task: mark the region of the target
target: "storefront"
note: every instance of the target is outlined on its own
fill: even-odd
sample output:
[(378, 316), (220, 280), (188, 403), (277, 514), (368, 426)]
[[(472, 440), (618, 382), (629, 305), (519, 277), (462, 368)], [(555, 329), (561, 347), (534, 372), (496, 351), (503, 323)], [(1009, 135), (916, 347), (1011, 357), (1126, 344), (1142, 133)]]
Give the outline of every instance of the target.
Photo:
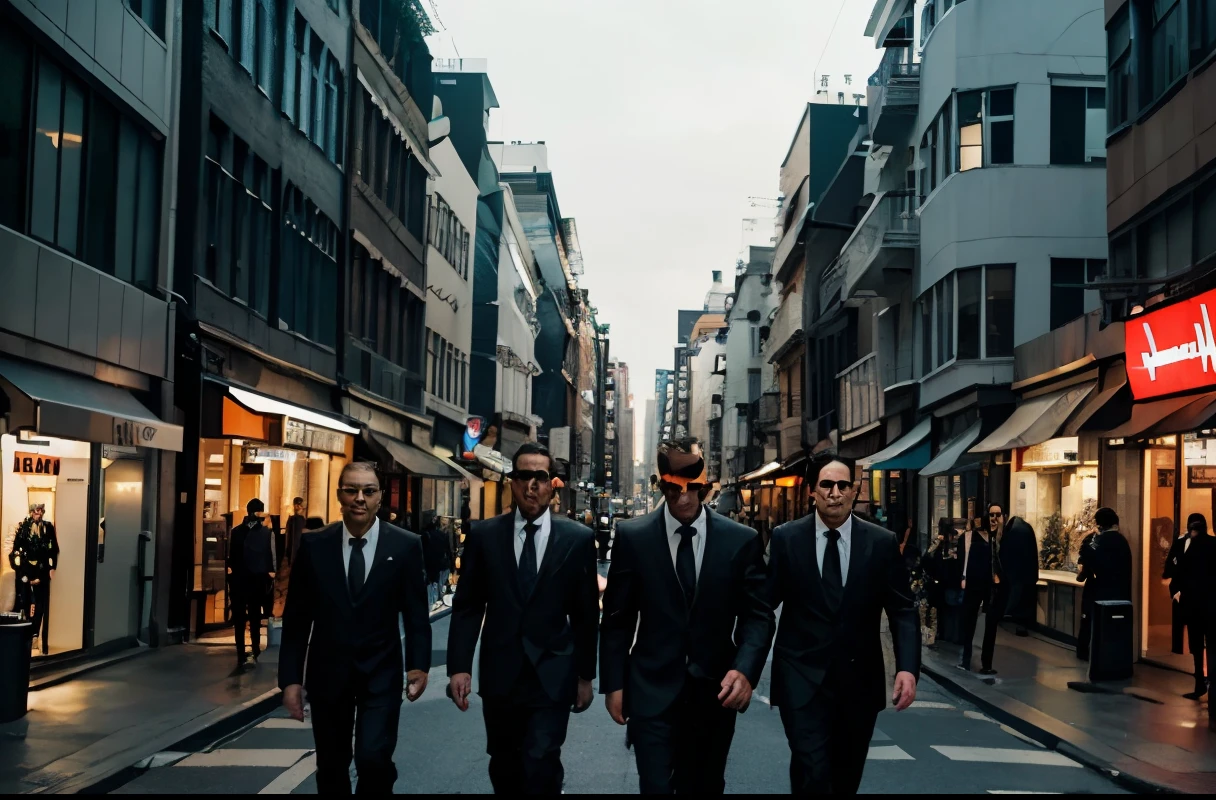
[[(194, 607), (192, 620), (196, 630), (229, 624), (231, 613), (227, 589), (226, 558), (230, 530), (244, 520), (248, 501), (257, 498), (264, 502), (268, 524), (275, 533), (276, 549), (282, 553), (299, 544), (287, 541), (288, 521), (294, 513), (295, 498), (301, 498), (307, 527), (317, 528), (341, 518), (336, 489), (341, 472), (353, 457), (357, 428), (339, 419), (236, 386), (208, 379), (203, 385), (203, 415), (199, 453), (196, 520), (194, 544)], [(276, 582), (276, 613), (280, 612), (287, 574), (281, 569), (282, 579)]]
[(929, 518), (927, 505), (917, 492), (918, 474), (931, 460), (930, 437), (932, 420), (927, 418), (922, 420), (909, 431), (878, 452), (858, 460), (858, 471), (861, 488), (859, 495), (866, 503), (861, 509), (874, 516), (880, 516), (898, 527), (910, 521), (918, 536), (918, 546), (924, 551), (932, 542), (937, 517)]
[[(0, 472), (0, 598), (16, 598), (19, 577), (9, 560), (15, 546), (24, 552), (36, 521), (31, 507), (41, 508), (42, 542), (48, 542), (52, 527), (58, 550), (53, 576), (42, 575), (50, 591), (25, 599), (42, 600), (46, 614), (46, 637), (38, 641), (35, 658), (60, 656), (88, 649), (107, 650), (133, 646), (139, 639), (147, 642), (155, 551), (155, 502), (160, 450), (181, 451), (182, 428), (161, 421), (127, 389), (40, 364), (0, 356)], [(29, 579), (37, 569), (27, 557), (23, 573)]]

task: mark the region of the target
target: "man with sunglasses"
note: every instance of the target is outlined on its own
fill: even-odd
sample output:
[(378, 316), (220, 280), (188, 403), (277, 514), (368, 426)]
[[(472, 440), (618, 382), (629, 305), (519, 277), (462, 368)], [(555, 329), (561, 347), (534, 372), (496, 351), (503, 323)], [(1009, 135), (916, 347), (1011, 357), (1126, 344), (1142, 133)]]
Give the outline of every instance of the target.
[[(279, 673), (284, 705), (293, 719), (304, 720), (304, 689), (306, 683), (316, 749), (317, 783), (319, 794), (351, 794), (349, 771), (353, 753), (358, 779), (358, 792), (391, 794), (398, 774), (394, 762), (403, 687), (410, 702), (417, 700), (426, 688), (431, 659), (431, 636), (423, 550), (420, 536), (377, 519), (383, 494), (373, 464), (349, 463), (340, 474), (337, 492), (343, 521), (301, 538), (292, 569), (284, 613)], [(403, 619), (405, 635), (404, 659), (398, 625)]]
[(791, 794), (855, 794), (859, 788), (878, 712), (886, 708), (884, 662), (880, 636), (882, 614), (885, 610), (894, 642), (896, 673), (892, 700), (898, 712), (908, 708), (915, 699), (920, 660), (919, 620), (905, 564), (895, 534), (852, 515), (856, 492), (852, 460), (831, 455), (813, 461), (808, 472), (815, 512), (773, 530), (767, 592), (771, 608), (784, 604), (772, 656), (772, 705), (779, 707), (791, 753), (790, 770)]
[(461, 575), (453, 602), (448, 643), (449, 695), (460, 711), (468, 711), (475, 649), (481, 637), (478, 692), (482, 700), (491, 783), (496, 794), (561, 794), (564, 776), (560, 753), (566, 737), (570, 713), (586, 710), (593, 697), (599, 617), (597, 564), (594, 533), (585, 526), (551, 513), (554, 462), (547, 449), (537, 443), (526, 443), (514, 454), (510, 485), (515, 510), (489, 520), (473, 523), (464, 544)]
[(695, 439), (661, 444), (658, 453), (658, 483), (666, 503), (649, 515), (619, 522), (603, 607), (600, 688), (613, 721), (628, 726), (643, 794), (724, 794), (725, 768), (738, 714), (746, 710), (765, 663), (775, 619), (764, 598), (765, 566), (759, 534), (710, 510), (704, 502), (713, 485), (706, 482), (704, 458)]

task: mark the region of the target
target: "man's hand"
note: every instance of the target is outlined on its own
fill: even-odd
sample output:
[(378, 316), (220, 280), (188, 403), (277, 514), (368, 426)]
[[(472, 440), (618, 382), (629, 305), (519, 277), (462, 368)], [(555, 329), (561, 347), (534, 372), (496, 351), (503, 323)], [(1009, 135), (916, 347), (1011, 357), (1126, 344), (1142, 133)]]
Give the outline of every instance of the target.
[(36, 585), (40, 584), (41, 580), (36, 578), (30, 581), (31, 586), (32, 585)]
[(606, 707), (612, 719), (619, 725), (625, 725), (627, 722), (627, 718), (624, 713), (623, 704), (623, 690), (618, 690), (605, 695), (605, 701)]
[(415, 701), (422, 695), (426, 688), (428, 681), (428, 676), (427, 672), (420, 670), (410, 670), (407, 674), (407, 686), (406, 697), (411, 702)]
[(1181, 594), (1180, 590), (1173, 595), (1173, 600), (1177, 602), (1180, 602)]
[(48, 574), (49, 579), (54, 579), (55, 575), (55, 570), (50, 570)]
[(459, 673), (451, 676), (449, 683), (449, 694), (453, 702), (461, 712), (467, 711), (469, 706), (468, 697), (471, 692), (471, 673)]
[(726, 674), (721, 683), (722, 688), (718, 696), (724, 708), (742, 712), (749, 706), (753, 690), (750, 682), (743, 674), (736, 670), (731, 670)]
[(999, 585), (1001, 581), (1000, 580), (1000, 576), (995, 574), (994, 574), (993, 578), (994, 582), (994, 584)]
[(268, 573), (269, 577), (269, 578), (273, 579), (276, 577), (276, 573), (272, 571)]
[(960, 588), (964, 590), (966, 589), (966, 578), (962, 579), (960, 584)]
[(288, 712), (290, 717), (296, 721), (303, 722), (304, 716), (303, 688), (301, 684), (293, 684), (283, 688), (283, 705)]
[(576, 702), (572, 709), (572, 713), (580, 713), (586, 710), (590, 706), (593, 699), (593, 690), (591, 681), (579, 679), (578, 682)]
[(892, 698), (896, 711), (902, 711), (906, 709), (914, 702), (916, 695), (916, 679), (912, 673), (905, 671), (899, 671), (895, 677), (893, 694)]

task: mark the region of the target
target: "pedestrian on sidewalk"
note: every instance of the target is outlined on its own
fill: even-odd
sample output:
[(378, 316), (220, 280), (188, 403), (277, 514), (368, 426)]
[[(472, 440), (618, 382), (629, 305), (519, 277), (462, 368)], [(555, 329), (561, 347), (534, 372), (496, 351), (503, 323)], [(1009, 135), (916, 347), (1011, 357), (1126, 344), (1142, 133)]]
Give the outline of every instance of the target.
[(627, 739), (634, 747), (641, 794), (724, 794), (726, 763), (739, 713), (746, 711), (764, 666), (774, 626), (774, 613), (765, 600), (765, 570), (760, 535), (710, 510), (704, 501), (713, 487), (707, 480), (705, 459), (696, 439), (662, 443), (657, 451), (659, 486), (666, 503), (649, 515), (620, 521), (603, 604), (600, 688), (613, 721), (628, 726)]
[(434, 511), (425, 511), (424, 516), (428, 518), (422, 535), (427, 574), (428, 602), (432, 609), (436, 606), (441, 598), (443, 578), (451, 563), (448, 535), (440, 527), (439, 520)]
[(232, 599), (231, 603), (238, 670), (244, 669), (248, 660), (246, 649), (246, 624), (249, 628), (253, 661), (260, 659), (262, 621), (267, 608), (272, 602), (272, 586), (276, 571), (274, 532), (264, 524), (265, 505), (259, 498), (252, 498), (246, 505), (247, 514), (242, 523), (233, 530), (229, 540), (227, 571)]
[(1004, 611), (1014, 622), (1016, 635), (1024, 637), (1029, 635), (1029, 627), (1034, 622), (1039, 574), (1039, 555), (1037, 538), (1033, 529), (1023, 518), (1015, 516), (1006, 520), (1003, 506), (994, 503), (989, 506), (988, 514), (990, 531), (996, 532), (1003, 572), (998, 592), (1004, 589)]
[(1093, 618), (1097, 601), (1131, 601), (1132, 569), (1131, 550), (1127, 540), (1118, 529), (1119, 518), (1116, 512), (1107, 506), (1095, 511), (1094, 521), (1098, 528), (1097, 532), (1086, 537), (1082, 545), (1078, 560), (1078, 580), (1084, 582), (1082, 617), (1079, 634), (1078, 659), (1089, 660)]
[(48, 611), (51, 583), (58, 565), (60, 552), (55, 527), (51, 521), (45, 519), (45, 506), (42, 502), (28, 505), (29, 514), (18, 526), (8, 558), (16, 577), (16, 591), (19, 610), (25, 612), (32, 623), (33, 645), (44, 655), (48, 654), (49, 615)]
[(305, 504), (303, 497), (294, 497), (293, 502), (293, 513), (288, 519), (285, 527), (286, 535), (285, 550), (284, 554), (288, 563), (292, 562), (299, 545), (300, 539), (306, 529), (307, 519), (304, 512)]
[(961, 588), (961, 563), (958, 558), (957, 531), (949, 518), (939, 518), (936, 542), (922, 562), (927, 581), (927, 600), (935, 611), (936, 629), (933, 641), (958, 641), (958, 617), (963, 604), (963, 592)]
[[(337, 493), (343, 521), (302, 537), (293, 567), (284, 615), (279, 673), (284, 705), (293, 719), (304, 720), (304, 682), (311, 707), (319, 794), (351, 794), (352, 730), (359, 792), (390, 794), (398, 774), (393, 759), (396, 747), (403, 687), (410, 702), (417, 700), (426, 688), (432, 649), (430, 620), (426, 600), (424, 556), (420, 536), (377, 519), (383, 494), (373, 464), (353, 462), (342, 468)], [(404, 659), (399, 627), (404, 622)]]
[(571, 712), (582, 712), (592, 703), (599, 619), (597, 574), (594, 535), (587, 527), (552, 513), (549, 506), (553, 493), (552, 479), (556, 465), (545, 446), (527, 442), (514, 454), (510, 481), (516, 510), (473, 525), (465, 540), (461, 576), (454, 599), (448, 643), (449, 696), (461, 711), (468, 711), (474, 658), (479, 636), (481, 643), (478, 693), (482, 700), (491, 783), (496, 794), (561, 794), (565, 775), (561, 755)]
[(812, 514), (774, 529), (766, 593), (771, 607), (783, 606), (772, 655), (772, 704), (779, 708), (791, 753), (790, 776), (792, 795), (858, 793), (877, 716), (886, 707), (884, 659), (880, 635), (882, 612), (886, 613), (893, 641), (896, 674), (892, 699), (898, 712), (908, 708), (915, 699), (921, 652), (918, 617), (905, 561), (895, 534), (854, 516), (853, 507), (857, 494), (853, 461), (836, 455), (815, 459), (808, 470), (814, 507)]
[(1208, 693), (1209, 685), (1205, 670), (1205, 643), (1208, 656), (1212, 658), (1213, 648), (1216, 643), (1216, 539), (1208, 535), (1208, 524), (1202, 514), (1190, 514), (1187, 523), (1187, 536), (1180, 550), (1170, 586), (1171, 598), (1180, 606), (1188, 630), (1188, 643), (1194, 662), (1195, 689), (1183, 696), (1189, 699), (1198, 700)]
[(996, 675), (993, 661), (997, 629), (1002, 616), (1000, 586), (1003, 575), (998, 543), (984, 520), (977, 520), (959, 541), (958, 560), (962, 564), (960, 586), (963, 591), (963, 651), (958, 668), (967, 671), (972, 670), (972, 650), (981, 606), (985, 612), (985, 625), (981, 653), (981, 675)]

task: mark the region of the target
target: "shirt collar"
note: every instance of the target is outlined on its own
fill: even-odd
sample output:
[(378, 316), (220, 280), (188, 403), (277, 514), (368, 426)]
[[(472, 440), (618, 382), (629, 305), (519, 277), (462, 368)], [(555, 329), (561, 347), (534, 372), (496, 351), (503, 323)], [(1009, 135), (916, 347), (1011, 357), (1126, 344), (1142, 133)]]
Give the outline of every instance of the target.
[[(671, 513), (668, 506), (664, 503), (664, 517), (666, 526), (666, 530), (669, 536), (676, 536), (678, 530), (682, 525)], [(702, 504), (701, 511), (696, 520), (692, 523), (692, 527), (696, 530), (698, 535), (704, 535), (707, 527), (707, 520), (708, 512)]]
[[(380, 525), (380, 519), (376, 516), (370, 529), (364, 534), (363, 538), (366, 542), (365, 547), (374, 547), (378, 540), (378, 536)], [(355, 538), (351, 533), (343, 521), (344, 540), (349, 540)]]
[[(847, 543), (851, 541), (851, 532), (854, 517), (851, 513), (845, 521), (837, 530), (840, 534), (841, 540)], [(826, 533), (830, 528), (822, 519), (816, 510), (815, 515), (816, 534), (820, 537), (826, 537)]]
[[(551, 520), (551, 511), (547, 509), (533, 523), (539, 526), (537, 533), (543, 533), (549, 531)], [(520, 511), (516, 509), (514, 517), (515, 525), (514, 524), (516, 535), (525, 534), (525, 527), (527, 522)]]

